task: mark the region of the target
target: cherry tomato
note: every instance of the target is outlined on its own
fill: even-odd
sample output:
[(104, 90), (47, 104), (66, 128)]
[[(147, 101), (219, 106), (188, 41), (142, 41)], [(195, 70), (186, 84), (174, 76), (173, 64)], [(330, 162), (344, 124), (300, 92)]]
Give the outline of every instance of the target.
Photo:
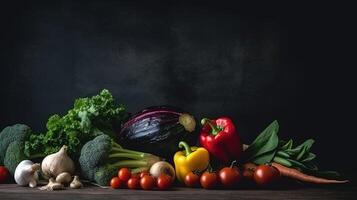
[(280, 173), (278, 169), (272, 166), (268, 165), (261, 165), (257, 167), (254, 173), (254, 179), (257, 184), (260, 185), (266, 186), (275, 182), (280, 178)]
[(140, 184), (142, 189), (146, 190), (150, 190), (154, 188), (155, 184), (155, 180), (154, 177), (153, 177), (149, 175), (144, 175), (146, 176), (142, 176), (144, 177), (140, 179)]
[(135, 178), (140, 179), (140, 174), (138, 173), (134, 174), (133, 175), (132, 173), (131, 178)]
[(254, 171), (250, 169), (247, 169), (243, 171), (242, 176), (247, 180), (253, 180), (254, 176)]
[(142, 178), (146, 175), (150, 175), (148, 171), (144, 171), (140, 173), (139, 177)]
[(127, 168), (121, 168), (118, 173), (118, 176), (120, 180), (125, 182), (128, 181), (131, 176), (131, 173), (129, 169)]
[(218, 180), (216, 173), (205, 171), (207, 172), (205, 172), (201, 175), (200, 182), (202, 187), (206, 189), (210, 189), (214, 188), (217, 184), (217, 178)]
[(131, 177), (127, 182), (127, 187), (130, 189), (139, 189), (140, 187), (140, 179), (135, 177)]
[(242, 175), (244, 178), (245, 179), (251, 181), (255, 180), (254, 179), (254, 173), (256, 169), (256, 165), (252, 163), (247, 163), (243, 165), (243, 171)]
[(195, 187), (199, 186), (200, 181), (200, 177), (196, 174), (192, 172), (188, 173), (184, 178), (184, 182), (186, 186), (191, 187)]
[(171, 176), (165, 174), (161, 174), (157, 179), (157, 185), (158, 189), (162, 190), (166, 190), (170, 188), (172, 184), (173, 180), (172, 180)]
[(3, 167), (5, 166), (0, 166), (0, 183), (4, 183), (7, 179), (9, 177), (9, 173), (7, 169), (8, 168)]
[(121, 184), (122, 186), (122, 181), (118, 178), (120, 177), (113, 177), (110, 182), (110, 186), (114, 189), (116, 189), (120, 188)]
[(219, 179), (223, 186), (228, 187), (232, 187), (236, 185), (241, 179), (242, 177), (238, 169), (230, 167), (225, 167), (220, 170), (218, 175), (219, 177)]
[(145, 169), (140, 172), (142, 173), (149, 173), (149, 170)]

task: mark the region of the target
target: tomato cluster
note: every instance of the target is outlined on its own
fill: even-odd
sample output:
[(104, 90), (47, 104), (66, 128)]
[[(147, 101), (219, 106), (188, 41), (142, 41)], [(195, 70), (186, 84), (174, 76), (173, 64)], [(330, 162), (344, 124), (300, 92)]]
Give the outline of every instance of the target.
[(203, 188), (208, 189), (212, 189), (221, 184), (223, 186), (227, 188), (234, 187), (240, 181), (242, 176), (237, 168), (228, 167), (224, 167), (226, 168), (223, 168), (217, 173), (209, 171), (206, 171), (201, 175), (191, 172), (186, 175), (184, 181), (185, 185), (189, 187), (197, 187), (201, 186)]
[(124, 188), (133, 189), (154, 190), (152, 189), (156, 188), (160, 190), (166, 190), (170, 188), (171, 188), (173, 180), (172, 177), (166, 174), (162, 174), (158, 177), (156, 178), (150, 175), (148, 171), (144, 171), (138, 174), (132, 174), (130, 170), (127, 168), (122, 168), (118, 171), (118, 175), (117, 177), (113, 177), (110, 182), (110, 186), (114, 189)]
[(209, 189), (213, 189), (220, 186), (224, 188), (233, 188), (239, 185), (240, 182), (245, 179), (248, 180), (253, 181), (257, 184), (261, 186), (268, 186), (274, 184), (280, 177), (280, 172), (275, 167), (268, 165), (261, 165), (253, 169), (250, 169), (251, 171), (244, 169), (242, 174), (238, 167), (225, 167), (219, 170), (218, 173), (207, 171), (201, 175), (197, 173), (191, 172), (186, 175), (184, 179), (185, 185), (189, 187), (197, 187), (201, 186), (202, 188)]

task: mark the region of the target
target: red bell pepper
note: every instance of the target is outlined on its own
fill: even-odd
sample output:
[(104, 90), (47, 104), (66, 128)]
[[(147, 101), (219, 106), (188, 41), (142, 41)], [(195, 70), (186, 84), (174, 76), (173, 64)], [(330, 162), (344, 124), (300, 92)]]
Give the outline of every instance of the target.
[(243, 150), (243, 146), (240, 137), (237, 132), (232, 120), (226, 117), (222, 117), (215, 120), (203, 119), (200, 121), (203, 126), (200, 135), (200, 143), (204, 148), (208, 150), (211, 155), (223, 163), (227, 164), (235, 160), (239, 161), (241, 157)]

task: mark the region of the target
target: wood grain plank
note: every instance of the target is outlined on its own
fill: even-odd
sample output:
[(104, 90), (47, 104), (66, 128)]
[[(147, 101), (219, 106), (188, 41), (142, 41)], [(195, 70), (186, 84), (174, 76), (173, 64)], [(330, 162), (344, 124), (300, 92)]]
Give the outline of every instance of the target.
[(219, 199), (240, 199), (244, 200), (263, 199), (290, 199), (294, 200), (307, 199), (322, 199), (326, 200), (331, 199), (355, 199), (357, 193), (356, 186), (352, 186), (333, 188), (302, 188), (282, 190), (254, 190), (250, 189), (234, 190), (209, 190), (186, 188), (177, 187), (169, 191), (151, 191), (135, 190), (121, 189), (117, 190), (109, 189), (103, 189), (98, 187), (90, 186), (83, 189), (76, 190), (72, 189), (68, 189), (60, 191), (41, 191), (35, 188), (21, 187), (14, 184), (4, 184), (0, 186), (0, 199), (35, 199), (39, 200), (46, 199), (107, 199), (130, 200), (165, 200), (170, 199), (179, 200), (202, 199), (208, 200)]

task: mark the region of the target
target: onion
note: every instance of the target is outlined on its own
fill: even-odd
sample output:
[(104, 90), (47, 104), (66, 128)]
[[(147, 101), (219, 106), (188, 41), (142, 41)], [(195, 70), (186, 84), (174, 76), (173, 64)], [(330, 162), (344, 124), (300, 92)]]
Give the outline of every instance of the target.
[(153, 164), (150, 169), (150, 174), (155, 177), (158, 178), (161, 174), (165, 174), (171, 176), (173, 181), (175, 178), (175, 171), (173, 167), (170, 163), (164, 161), (160, 161)]

